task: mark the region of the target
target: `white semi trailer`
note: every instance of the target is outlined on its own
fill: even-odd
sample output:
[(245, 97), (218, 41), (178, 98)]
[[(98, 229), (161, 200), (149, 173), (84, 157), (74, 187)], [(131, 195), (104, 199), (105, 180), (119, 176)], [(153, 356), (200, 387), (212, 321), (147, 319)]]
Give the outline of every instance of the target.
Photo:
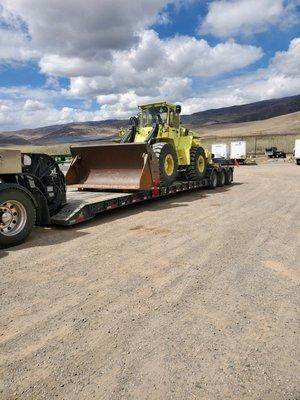
[(232, 160), (236, 160), (242, 163), (244, 163), (246, 159), (246, 142), (244, 141), (237, 141), (235, 142), (231, 142), (230, 149), (230, 159)]
[(295, 161), (297, 165), (300, 165), (300, 139), (296, 139), (295, 142), (295, 153), (294, 151), (295, 157)]
[(214, 156), (214, 158), (219, 158), (228, 159), (229, 155), (229, 152), (228, 145), (224, 143), (219, 143), (217, 144), (212, 144), (211, 149)]

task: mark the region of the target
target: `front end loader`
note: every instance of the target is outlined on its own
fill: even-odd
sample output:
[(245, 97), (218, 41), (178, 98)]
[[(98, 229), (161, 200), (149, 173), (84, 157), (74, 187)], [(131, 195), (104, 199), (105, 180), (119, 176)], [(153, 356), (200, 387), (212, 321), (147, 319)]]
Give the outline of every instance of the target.
[(132, 117), (127, 131), (122, 133), (121, 139), (119, 144), (88, 146), (75, 146), (71, 148), (73, 161), (66, 175), (67, 184), (75, 185), (83, 189), (108, 189), (133, 190), (148, 189), (157, 185), (168, 186), (172, 184), (180, 173), (186, 180), (199, 181), (205, 177), (210, 155), (201, 146), (200, 136), (181, 126), (180, 118), (181, 106), (165, 102), (156, 102), (139, 106), (139, 112), (138, 117)]

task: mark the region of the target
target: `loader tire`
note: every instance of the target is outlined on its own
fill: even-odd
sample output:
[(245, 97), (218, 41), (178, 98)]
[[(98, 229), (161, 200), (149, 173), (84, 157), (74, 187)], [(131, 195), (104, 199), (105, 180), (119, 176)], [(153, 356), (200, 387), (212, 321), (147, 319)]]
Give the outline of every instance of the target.
[(207, 165), (207, 161), (204, 149), (201, 147), (192, 147), (190, 151), (190, 165), (187, 166), (186, 171), (186, 176), (188, 180), (193, 181), (199, 181), (203, 179), (206, 175)]
[(217, 186), (220, 187), (224, 186), (225, 184), (226, 175), (224, 169), (220, 169), (222, 170), (217, 173)]
[(158, 142), (160, 143), (155, 143), (152, 147), (155, 154), (158, 160), (160, 177), (160, 182), (162, 186), (168, 186), (172, 184), (176, 178), (177, 174), (178, 166), (178, 162), (176, 152), (174, 148), (168, 143)]
[(16, 184), (11, 186), (8, 183), (6, 189), (0, 191), (0, 248), (5, 248), (14, 246), (23, 243), (30, 233), (35, 223), (36, 217), (36, 211), (33, 203), (29, 196), (21, 190), (15, 188)]

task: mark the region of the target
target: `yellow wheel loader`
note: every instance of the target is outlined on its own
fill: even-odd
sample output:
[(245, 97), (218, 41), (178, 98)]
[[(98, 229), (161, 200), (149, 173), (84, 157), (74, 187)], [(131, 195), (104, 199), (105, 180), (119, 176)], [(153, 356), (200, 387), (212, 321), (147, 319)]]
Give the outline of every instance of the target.
[(156, 185), (165, 186), (171, 185), (179, 174), (186, 180), (199, 181), (205, 177), (210, 155), (205, 151), (201, 145), (200, 137), (196, 134), (181, 126), (180, 118), (181, 106), (165, 102), (156, 102), (139, 106), (139, 116), (130, 118), (130, 126), (127, 132), (123, 133), (120, 143), (111, 145), (81, 146), (72, 147), (71, 152), (73, 156), (73, 161), (66, 176), (67, 184), (76, 185), (81, 188), (133, 190), (148, 189)]

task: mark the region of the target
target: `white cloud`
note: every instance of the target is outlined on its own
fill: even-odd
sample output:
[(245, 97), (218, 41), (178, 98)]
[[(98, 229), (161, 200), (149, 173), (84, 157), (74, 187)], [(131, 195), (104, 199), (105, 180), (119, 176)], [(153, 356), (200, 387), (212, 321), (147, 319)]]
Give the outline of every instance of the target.
[(130, 87), (143, 81), (147, 87), (147, 79), (160, 79), (166, 76), (213, 76), (244, 67), (258, 60), (262, 55), (262, 50), (258, 47), (247, 45), (241, 45), (231, 40), (224, 43), (220, 43), (213, 47), (209, 45), (207, 41), (186, 36), (177, 36), (171, 39), (161, 40), (153, 30), (146, 30), (139, 35), (139, 44), (125, 51), (112, 52), (110, 60), (101, 63), (96, 59), (85, 59), (65, 57), (58, 55), (46, 55), (40, 60), (40, 64), (42, 72), (60, 76), (65, 76), (79, 78), (90, 77), (89, 82), (93, 82), (94, 78), (103, 81), (100, 86), (104, 86), (104, 90), (118, 85)]
[(240, 77), (220, 82), (216, 88), (209, 91), (203, 95), (188, 99), (185, 103), (184, 110), (187, 114), (211, 108), (216, 108), (238, 104), (244, 104), (262, 100), (295, 95), (300, 93), (300, 70), (299, 66), (300, 54), (300, 37), (291, 41), (288, 51), (282, 52), (277, 52), (271, 61), (269, 67)]
[[(39, 64), (42, 72), (50, 75), (77, 78), (88, 77), (108, 80), (111, 74), (113, 80), (121, 81), (123, 87), (128, 80), (128, 89), (131, 89), (135, 81), (146, 81), (156, 76), (159, 69), (166, 75), (177, 76), (181, 74), (189, 76), (211, 76), (243, 67), (257, 60), (261, 55), (261, 50), (253, 46), (242, 46), (234, 42), (221, 43), (214, 47), (209, 46), (208, 42), (191, 37), (178, 36), (168, 40), (161, 40), (155, 32), (146, 28), (155, 22), (168, 22), (164, 8), (169, 3), (174, 2), (181, 8), (185, 2), (176, 0), (88, 0), (84, 2), (80, 0), (55, 0), (41, 3), (41, 0), (1, 0), (3, 19), (5, 15), (10, 28), (4, 32), (12, 38), (3, 38), (3, 43), (0, 42), (0, 59), (2, 49), (6, 58), (27, 59), (40, 54)], [(103, 86), (108, 89), (117, 84), (106, 81)]]
[(27, 36), (21, 32), (16, 31), (12, 31), (8, 29), (4, 28), (0, 28), (0, 64), (5, 64), (15, 62), (22, 62), (30, 60), (38, 57), (38, 52), (32, 48), (31, 44)]
[(79, 76), (93, 76), (101, 74), (105, 75), (109, 75), (110, 69), (112, 65), (110, 61), (105, 61), (101, 63), (99, 59), (90, 59), (86, 60), (82, 58), (76, 57), (70, 57), (62, 56), (58, 54), (46, 54), (40, 59), (39, 64), (42, 73), (58, 76), (74, 77)]
[(246, 45), (241, 45), (231, 40), (224, 43), (220, 43), (213, 47), (208, 44), (204, 39), (198, 40), (188, 37), (176, 37), (166, 42), (165, 50), (168, 68), (172, 71), (174, 75), (186, 74), (190, 76), (195, 76), (208, 77), (217, 75), (244, 67), (256, 61), (262, 57), (262, 50), (254, 46)]
[(29, 37), (22, 29), (22, 20), (16, 15), (12, 13), (6, 8), (2, 4), (2, 0), (0, 0), (0, 64), (9, 64), (19, 62), (24, 62), (33, 59), (38, 58), (39, 52), (32, 46), (31, 41)]
[(299, 0), (216, 0), (209, 4), (208, 13), (205, 18), (200, 27), (200, 33), (205, 34), (212, 34), (219, 37), (232, 37), (241, 34), (250, 35), (268, 30), (271, 25), (284, 25), (296, 22), (296, 6)]
[(72, 57), (87, 58), (96, 56), (102, 51), (130, 48), (137, 40), (137, 33), (155, 22), (167, 21), (163, 9), (171, 0), (153, 0), (149, 1), (139, 0), (63, 0), (42, 1), (38, 0), (1, 0), (6, 13), (20, 18), (26, 24), (34, 45), (46, 53)]
[(300, 38), (296, 38), (291, 41), (288, 51), (277, 52), (273, 60), (271, 65), (272, 69), (277, 71), (288, 76), (300, 76)]
[(97, 100), (101, 108), (97, 113), (100, 119), (104, 119), (117, 118), (121, 119), (126, 118), (137, 113), (137, 109), (139, 104), (145, 103), (157, 100), (165, 100), (176, 101), (176, 99), (188, 98), (192, 95), (191, 80), (187, 78), (183, 79), (177, 78), (172, 79), (167, 79), (154, 96), (149, 94), (146, 90), (144, 93), (137, 93), (133, 90), (125, 93), (109, 95), (101, 95), (97, 96)]
[(8, 99), (14, 100), (17, 102), (24, 102), (28, 99), (37, 100), (44, 103), (51, 102), (57, 99), (62, 96), (58, 90), (41, 88), (33, 88), (29, 86), (6, 86), (4, 87), (0, 87), (0, 100), (10, 100)]
[(47, 77), (44, 87), (48, 89), (50, 89), (59, 90), (60, 88), (59, 79), (56, 77), (51, 75)]
[(74, 122), (98, 120), (100, 116), (98, 112), (85, 111), (80, 109), (65, 107), (58, 109), (50, 105), (38, 105), (37, 102), (29, 102), (28, 99), (25, 103), (13, 100), (0, 100), (0, 125), (2, 131), (9, 130), (14, 130), (26, 128), (35, 128), (35, 127)]
[[(153, 30), (143, 31), (139, 44), (130, 50), (114, 53), (109, 76), (100, 74), (91, 77), (83, 76), (71, 77), (70, 88), (65, 94), (72, 97), (96, 96), (133, 91), (138, 95), (143, 96), (146, 92), (148, 96), (156, 97), (162, 94), (169, 93), (168, 97), (173, 98), (181, 92), (184, 85), (185, 89), (191, 85), (190, 77), (208, 77), (215, 76), (244, 67), (260, 59), (262, 55), (262, 50), (254, 46), (246, 45), (240, 45), (232, 40), (212, 47), (204, 40), (198, 40), (192, 37), (182, 36), (177, 36), (171, 39), (161, 40)], [(163, 89), (167, 85), (170, 90), (172, 79), (174, 83), (172, 88), (169, 92)]]
[(24, 111), (34, 111), (41, 110), (46, 108), (45, 104), (37, 100), (27, 99), (23, 107)]

